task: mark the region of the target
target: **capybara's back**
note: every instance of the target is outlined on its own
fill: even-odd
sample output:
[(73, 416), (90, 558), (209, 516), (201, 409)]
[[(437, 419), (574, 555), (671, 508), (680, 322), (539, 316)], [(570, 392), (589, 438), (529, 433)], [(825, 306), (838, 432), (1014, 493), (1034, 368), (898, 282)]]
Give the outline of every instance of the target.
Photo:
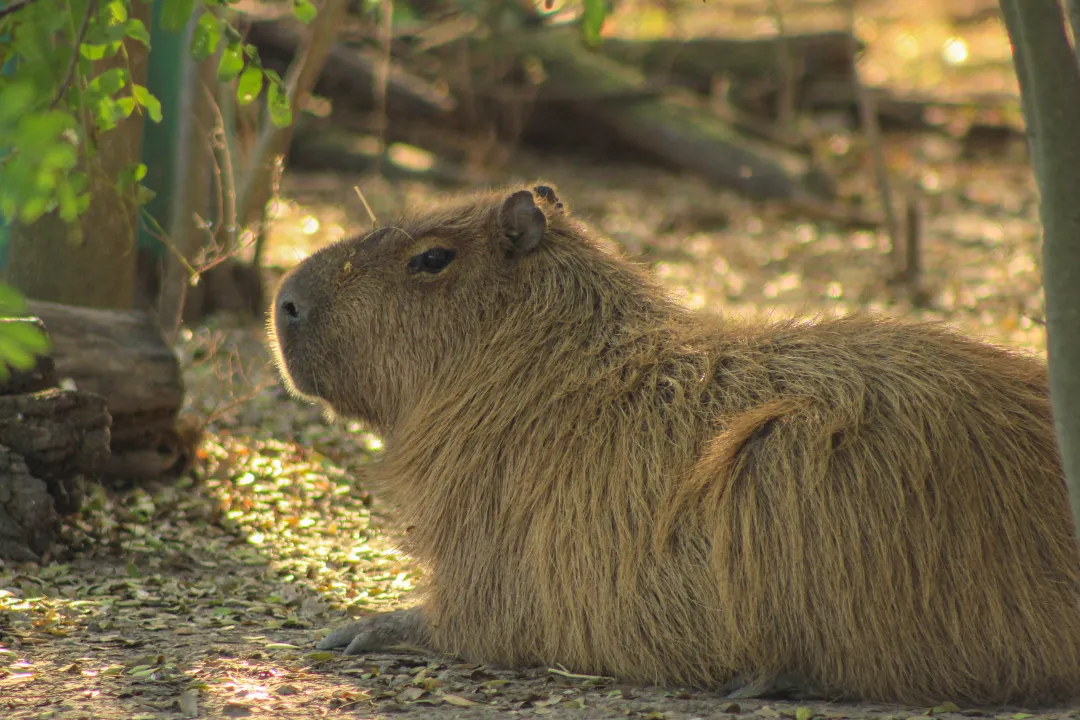
[(404, 639), (471, 660), (516, 666), (560, 663), (577, 672), (613, 674), (624, 680), (763, 691), (783, 686), (839, 698), (916, 702), (1051, 703), (1080, 695), (1080, 616), (1077, 554), (1051, 418), (1044, 362), (963, 337), (938, 326), (860, 317), (762, 325), (719, 318), (705, 321), (670, 301), (641, 270), (604, 250), (588, 228), (572, 218), (549, 185), (478, 196), (328, 248), (305, 262), (282, 284), (272, 325), (279, 362), (292, 388), (373, 425), (386, 441), (377, 479), (409, 531), (405, 547), (425, 566), (429, 586), (418, 610), (357, 622), (325, 642), (370, 651)]

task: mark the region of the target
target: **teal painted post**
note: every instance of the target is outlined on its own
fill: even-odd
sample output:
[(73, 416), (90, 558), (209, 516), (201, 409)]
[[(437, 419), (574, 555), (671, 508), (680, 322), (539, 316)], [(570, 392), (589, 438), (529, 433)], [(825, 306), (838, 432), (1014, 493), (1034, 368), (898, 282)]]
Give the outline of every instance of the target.
[(163, 231), (168, 235), (176, 221), (176, 208), (184, 206), (184, 180), (191, 151), (187, 146), (185, 124), (193, 120), (189, 110), (192, 104), (191, 92), (196, 89), (191, 77), (195, 68), (189, 52), (191, 33), (197, 18), (197, 13), (183, 30), (175, 31), (165, 30), (161, 25), (163, 0), (154, 0), (150, 31), (151, 45), (148, 67), (147, 88), (162, 104), (162, 119), (160, 123), (147, 122), (144, 129), (142, 159), (148, 170), (142, 183), (156, 194), (145, 207), (146, 214), (154, 219), (151, 225), (144, 216), (139, 228), (138, 246), (160, 260), (166, 248), (156, 237)]

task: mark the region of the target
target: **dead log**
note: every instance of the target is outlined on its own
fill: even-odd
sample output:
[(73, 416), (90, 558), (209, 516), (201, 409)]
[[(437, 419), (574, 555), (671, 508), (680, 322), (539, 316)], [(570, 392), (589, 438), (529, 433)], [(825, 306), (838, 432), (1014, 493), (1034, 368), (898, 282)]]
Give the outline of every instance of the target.
[[(331, 51), (315, 88), (316, 93), (359, 109), (373, 110), (378, 66), (382, 55), (369, 48), (350, 48), (338, 42)], [(391, 63), (386, 91), (387, 111), (389, 115), (436, 118), (444, 117), (456, 109), (456, 101), (448, 92), (410, 73), (395, 63)], [(284, 73), (304, 36), (304, 26), (294, 18), (287, 17), (271, 20), (254, 19), (248, 27), (247, 40), (257, 48), (263, 64)]]
[[(102, 396), (111, 416), (111, 452), (102, 473), (106, 478), (134, 478), (166, 473), (180, 466), (187, 447), (177, 428), (177, 418), (184, 399), (184, 385), (179, 361), (167, 343), (154, 316), (146, 312), (91, 309), (30, 300), (28, 312), (44, 321), (52, 341), (52, 354), (60, 382), (71, 381), (76, 389)], [(146, 463), (147, 452), (158, 458), (156, 463)]]
[(36, 562), (52, 547), (60, 532), (61, 520), (45, 482), (32, 475), (23, 457), (7, 448), (0, 445), (0, 559), (11, 560), (18, 562)]
[[(707, 93), (715, 76), (728, 75), (739, 81), (766, 76), (778, 77), (779, 43), (783, 42), (799, 77), (810, 80), (826, 78), (850, 77), (853, 71), (852, 38), (848, 32), (834, 31), (764, 38), (697, 38), (684, 40), (670, 39), (642, 41), (613, 38), (605, 40), (599, 49), (602, 53), (622, 63), (639, 66), (647, 76), (657, 77)], [(861, 51), (863, 44), (859, 43), (855, 46)]]
[[(57, 380), (54, 362), (50, 355), (37, 356), (35, 366), (28, 370), (19, 370), (8, 367), (9, 377), (5, 380), (0, 381), (0, 396), (35, 392), (57, 386)], [(0, 325), (8, 323), (18, 323), (34, 325), (39, 331), (45, 333), (46, 328), (39, 318), (0, 318)]]
[[(813, 177), (807, 156), (751, 138), (717, 116), (693, 98), (640, 93), (651, 89), (641, 71), (585, 47), (572, 29), (520, 32), (497, 40), (496, 50), (506, 58), (534, 57), (542, 62), (545, 78), (537, 89), (537, 103), (549, 96), (564, 102), (567, 96), (624, 96), (618, 101), (571, 103), (578, 121), (595, 123), (618, 135), (623, 140), (672, 165), (695, 172), (754, 199), (790, 199), (821, 194), (819, 188), (826, 186)], [(560, 125), (568, 128), (574, 121), (565, 119)]]
[(0, 444), (23, 458), (31, 475), (45, 482), (58, 512), (64, 516), (79, 509), (82, 499), (81, 481), (84, 476), (98, 476), (107, 466), (110, 455), (110, 418), (104, 398), (89, 392), (54, 389), (34, 393), (0, 397)]

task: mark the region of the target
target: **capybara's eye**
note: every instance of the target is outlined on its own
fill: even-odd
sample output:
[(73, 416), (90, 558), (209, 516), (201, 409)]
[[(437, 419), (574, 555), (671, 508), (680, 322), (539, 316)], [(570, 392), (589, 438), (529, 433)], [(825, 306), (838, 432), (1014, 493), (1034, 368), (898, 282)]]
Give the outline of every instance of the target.
[(439, 247), (435, 247), (428, 250), (411, 258), (408, 264), (409, 269), (415, 271), (421, 271), (434, 274), (439, 272), (447, 266), (454, 258), (457, 253), (453, 250)]

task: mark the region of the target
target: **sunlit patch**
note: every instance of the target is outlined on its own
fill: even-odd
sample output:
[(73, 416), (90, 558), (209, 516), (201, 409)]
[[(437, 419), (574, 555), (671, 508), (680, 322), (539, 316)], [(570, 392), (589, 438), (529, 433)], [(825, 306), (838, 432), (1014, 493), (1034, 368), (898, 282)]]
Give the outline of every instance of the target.
[(964, 63), (969, 57), (968, 45), (962, 38), (952, 37), (945, 42), (943, 49), (943, 57), (946, 62), (952, 65), (956, 65)]
[(830, 282), (826, 287), (826, 292), (827, 296), (833, 299), (839, 299), (843, 294), (843, 289), (841, 283), (837, 282)]
[(910, 33), (903, 32), (897, 35), (894, 44), (895, 49), (898, 54), (905, 59), (909, 60), (915, 58), (919, 52), (919, 43), (916, 37)]
[(319, 231), (320, 225), (319, 220), (313, 216), (309, 215), (304, 217), (301, 226), (303, 234), (311, 235)]
[(396, 165), (418, 172), (427, 172), (434, 167), (436, 160), (435, 155), (420, 148), (403, 143), (395, 143), (388, 148), (387, 155), (390, 161)]
[(811, 224), (801, 223), (795, 229), (795, 237), (797, 242), (801, 244), (806, 244), (815, 240), (818, 235), (818, 230), (817, 226)]

